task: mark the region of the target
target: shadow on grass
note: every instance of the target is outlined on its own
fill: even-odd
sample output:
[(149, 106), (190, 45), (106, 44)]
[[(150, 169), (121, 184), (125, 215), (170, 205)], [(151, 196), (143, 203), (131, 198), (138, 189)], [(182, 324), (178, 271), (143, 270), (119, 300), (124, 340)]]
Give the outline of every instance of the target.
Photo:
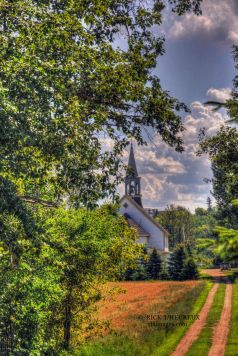
[(231, 282), (233, 285), (238, 277), (238, 271), (227, 271), (225, 276), (216, 276), (218, 277), (207, 275), (209, 274), (201, 273), (200, 274), (200, 280), (209, 281), (213, 282), (213, 281), (217, 283), (228, 283), (228, 279), (230, 284)]
[(228, 274), (227, 276), (232, 284), (236, 283), (236, 279), (238, 278), (238, 271), (232, 272), (231, 270), (231, 274)]
[(203, 273), (200, 273), (199, 281), (200, 280), (207, 281), (211, 281), (211, 283), (214, 279), (215, 278), (211, 276)]

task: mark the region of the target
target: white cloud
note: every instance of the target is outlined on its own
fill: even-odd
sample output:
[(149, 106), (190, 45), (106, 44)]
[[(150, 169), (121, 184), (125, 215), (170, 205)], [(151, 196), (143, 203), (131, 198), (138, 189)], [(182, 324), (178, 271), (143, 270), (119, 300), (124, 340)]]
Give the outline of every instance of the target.
[(231, 89), (229, 88), (223, 88), (219, 89), (212, 88), (208, 89), (207, 94), (208, 97), (219, 102), (224, 102), (230, 98), (231, 96)]
[(190, 37), (195, 34), (203, 34), (207, 37), (219, 38), (219, 41), (228, 41), (234, 44), (238, 44), (238, 17), (237, 0), (204, 0), (202, 7), (203, 14), (201, 16), (197, 16), (193, 14), (187, 14), (182, 17), (176, 17), (174, 22), (170, 28), (169, 35), (171, 38)]
[(228, 33), (228, 38), (232, 43), (237, 44), (238, 44), (238, 31), (236, 30), (232, 31), (234, 30), (230, 30)]
[[(196, 154), (198, 147), (198, 135), (200, 129), (205, 128), (208, 135), (214, 135), (221, 125), (223, 125), (226, 117), (223, 113), (212, 111), (210, 107), (204, 106), (200, 101), (196, 101), (191, 104), (191, 113), (185, 117), (184, 124), (186, 129), (183, 133), (184, 146), (185, 150), (182, 154), (176, 152), (162, 141), (160, 135), (155, 135), (153, 142), (148, 144), (148, 146), (134, 146), (135, 153), (138, 171), (142, 178), (142, 194), (145, 207), (156, 207), (163, 209), (169, 204), (182, 205), (192, 210), (198, 206), (206, 206), (206, 200), (208, 195), (210, 195), (211, 185), (204, 183), (204, 178), (211, 178), (210, 162), (207, 156), (198, 157)], [(228, 90), (224, 89), (213, 89), (213, 95), (227, 95)], [(120, 188), (120, 194), (124, 193), (123, 184)], [(126, 162), (129, 156), (127, 152), (125, 158)], [(209, 95), (212, 95), (210, 90)]]

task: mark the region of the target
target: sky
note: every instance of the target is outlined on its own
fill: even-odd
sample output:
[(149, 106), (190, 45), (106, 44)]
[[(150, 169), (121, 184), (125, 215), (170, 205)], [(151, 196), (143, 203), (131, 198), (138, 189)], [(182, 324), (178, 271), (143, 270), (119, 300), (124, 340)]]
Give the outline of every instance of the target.
[[(154, 135), (154, 140), (145, 147), (139, 147), (134, 143), (134, 150), (139, 174), (142, 178), (142, 195), (144, 207), (156, 207), (163, 210), (168, 204), (182, 205), (193, 211), (197, 207), (206, 207), (207, 196), (211, 196), (211, 185), (203, 180), (212, 177), (208, 156), (197, 157), (195, 153), (198, 148), (198, 136), (200, 128), (206, 128), (207, 135), (213, 135), (225, 121), (227, 117), (225, 112), (215, 112), (202, 104), (208, 100), (225, 100), (229, 97), (233, 79), (236, 74), (232, 54), (232, 45), (238, 44), (238, 0), (204, 0), (202, 7), (203, 13), (201, 17), (191, 14), (179, 17), (165, 10), (164, 15), (164, 23), (161, 31), (166, 37), (165, 48), (166, 52), (158, 61), (155, 72), (161, 80), (162, 88), (170, 92), (172, 96), (187, 104), (191, 108), (191, 113), (183, 117), (183, 123), (186, 129), (183, 134), (184, 146), (185, 151), (181, 154), (176, 152), (162, 141), (159, 135)], [(123, 187), (119, 186), (119, 193), (123, 195)], [(128, 152), (125, 152), (124, 159), (128, 159)]]

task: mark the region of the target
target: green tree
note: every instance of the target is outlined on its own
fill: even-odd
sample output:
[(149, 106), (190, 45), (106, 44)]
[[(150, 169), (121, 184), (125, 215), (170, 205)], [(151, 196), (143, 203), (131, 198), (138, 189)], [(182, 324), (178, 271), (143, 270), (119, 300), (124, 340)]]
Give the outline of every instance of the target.
[(59, 275), (57, 269), (49, 265), (47, 258), (48, 254), (48, 246), (42, 243), (42, 237), (41, 230), (37, 225), (31, 210), (26, 208), (20, 199), (16, 197), (14, 190), (10, 184), (2, 181), (1, 192), (0, 225), (1, 238), (0, 243), (0, 282), (1, 286), (0, 299), (0, 334), (1, 340), (5, 340), (4, 335), (12, 346), (12, 350), (17, 354), (25, 354), (43, 352), (50, 350), (54, 343), (54, 334), (49, 332), (51, 329), (50, 321), (54, 312), (54, 307), (63, 296), (63, 292), (59, 286)]
[(194, 223), (194, 241), (193, 254), (195, 259), (198, 263), (203, 265), (209, 267), (214, 264), (217, 257), (217, 255), (212, 247), (211, 249), (209, 244), (206, 242), (212, 240), (214, 243), (217, 238), (217, 234), (215, 231), (215, 227), (217, 226), (218, 222), (216, 218), (217, 209), (213, 208), (211, 210), (208, 206), (208, 209), (200, 208), (195, 209), (195, 214), (193, 215)]
[(236, 261), (237, 263), (238, 257), (238, 230), (230, 229), (228, 229), (224, 227), (218, 227), (217, 226), (216, 231), (217, 232), (219, 237), (218, 241), (216, 245), (216, 251), (224, 261)]
[(159, 279), (161, 270), (161, 265), (162, 263), (161, 258), (156, 249), (153, 249), (152, 253), (150, 254), (147, 266), (147, 270), (148, 272), (149, 278), (156, 280)]
[(168, 270), (168, 265), (167, 261), (163, 260), (162, 259), (161, 267), (160, 276), (159, 274), (159, 279), (164, 280), (169, 280), (170, 278)]
[(138, 259), (134, 265), (126, 270), (126, 272), (122, 275), (122, 279), (134, 281), (141, 280), (145, 280), (149, 279), (148, 271), (147, 270), (148, 256), (148, 252), (145, 246), (143, 246), (142, 249), (141, 253)]
[[(58, 314), (62, 315), (59, 304), (67, 315), (71, 315), (74, 292), (73, 278), (82, 277), (82, 269), (89, 273), (85, 255), (92, 250), (93, 267), (92, 274), (102, 270), (102, 254), (109, 264), (109, 254), (114, 262), (114, 250), (100, 239), (96, 242), (97, 237), (102, 237), (96, 228), (84, 231), (82, 225), (77, 233), (58, 209), (52, 219), (51, 234), (45, 224), (46, 216), (55, 213), (42, 211), (36, 205), (55, 208), (67, 201), (68, 206), (93, 208), (100, 198), (115, 195), (115, 185), (120, 179), (121, 161), (119, 157), (129, 138), (133, 138), (140, 143), (144, 143), (143, 128), (151, 128), (160, 135), (165, 142), (181, 151), (182, 145), (180, 134), (183, 129), (178, 111), (186, 108), (162, 89), (159, 80), (153, 73), (158, 57), (163, 54), (163, 39), (154, 35), (152, 30), (161, 24), (164, 2), (155, 0), (149, 3), (121, 0), (92, 1), (19, 0), (0, 2), (0, 106), (1, 110), (0, 131), (0, 212), (1, 216), (0, 269), (1, 283), (0, 306), (2, 315), (8, 320), (14, 321), (17, 344), (14, 351), (36, 354), (55, 349), (54, 326)], [(187, 11), (199, 12), (199, 1), (170, 0), (174, 10), (181, 14)], [(79, 303), (80, 308), (87, 304), (87, 295), (91, 293), (91, 286), (86, 277)], [(118, 255), (123, 261), (124, 241), (128, 239), (117, 239)], [(81, 229), (83, 238), (92, 237), (93, 245), (87, 249), (79, 238)], [(65, 321), (65, 347), (69, 342), (70, 318)], [(115, 42), (118, 38), (124, 42), (121, 47)], [(109, 277), (113, 263), (107, 265)], [(73, 214), (70, 210), (69, 215), (74, 224)], [(111, 145), (109, 150), (104, 139)], [(123, 267), (117, 259), (117, 265)], [(82, 257), (82, 263), (77, 259)]]
[(237, 227), (238, 206), (232, 204), (232, 201), (238, 197), (238, 167), (237, 163), (238, 157), (238, 133), (235, 127), (224, 126), (220, 128), (217, 134), (211, 137), (203, 137), (200, 143), (200, 150), (198, 154), (207, 153), (211, 161), (211, 166), (213, 175), (212, 180), (213, 194), (216, 200), (218, 209), (217, 214), (216, 214), (220, 224), (224, 224), (228, 227)]
[[(60, 277), (60, 288), (65, 291), (65, 297), (59, 309), (62, 310), (63, 340), (63, 347), (69, 350), (71, 335), (72, 324), (76, 333), (79, 328), (81, 333), (85, 318), (90, 319), (90, 314), (91, 308), (95, 308), (94, 302), (100, 299), (100, 291), (97, 287), (100, 283), (117, 278), (137, 259), (142, 247), (136, 243), (136, 234), (134, 230), (129, 228), (123, 217), (119, 217), (116, 207), (111, 206), (104, 206), (91, 212), (84, 210), (77, 211), (73, 210), (66, 211), (62, 209), (58, 210), (51, 218), (47, 220), (45, 226), (49, 239), (49, 244), (54, 246), (51, 264), (61, 270)], [(86, 325), (88, 331), (93, 326), (91, 322)], [(74, 323), (77, 318), (77, 324)]]
[(201, 208), (197, 208), (196, 210), (195, 208), (195, 213), (193, 216), (194, 225), (194, 229), (193, 233), (195, 239), (202, 238), (214, 238), (216, 237), (216, 233), (214, 231), (215, 226), (217, 225), (217, 221), (216, 216), (217, 212), (215, 209), (211, 210), (212, 211)]
[(209, 196), (207, 199), (207, 209), (210, 213), (212, 210), (212, 204), (211, 199)]
[(196, 263), (191, 253), (190, 249), (186, 249), (188, 248), (183, 244), (178, 244), (173, 252), (170, 256), (168, 265), (168, 269), (170, 277), (173, 280), (182, 280), (197, 279), (198, 277), (198, 271)]
[[(238, 137), (236, 127), (223, 126), (215, 136), (211, 137), (206, 137), (204, 132), (201, 133), (200, 149), (198, 152), (199, 156), (204, 153), (208, 154), (210, 159), (213, 173), (212, 186), (213, 184), (213, 193), (218, 205), (220, 214), (219, 217), (221, 223), (229, 227), (237, 227), (237, 215), (238, 213), (237, 206), (232, 204), (232, 200), (237, 198), (238, 193), (237, 172), (237, 158), (238, 152), (237, 139)], [(213, 106), (213, 110), (216, 111), (222, 108), (225, 108), (230, 118), (227, 122), (234, 123), (238, 123), (238, 76), (235, 76), (233, 83), (234, 83), (231, 98), (224, 102), (209, 101), (204, 104)], [(235, 63), (235, 68), (238, 69), (238, 46), (233, 46), (233, 52)]]
[(197, 265), (193, 258), (192, 257), (188, 257), (184, 262), (184, 264), (181, 273), (181, 278), (184, 280), (194, 280), (198, 279), (199, 274)]
[[(101, 298), (101, 292), (98, 286), (108, 280), (115, 279), (137, 260), (142, 248), (136, 242), (136, 235), (134, 230), (129, 228), (123, 217), (118, 216), (117, 208), (112, 206), (104, 206), (93, 211), (57, 209), (46, 214), (42, 210), (42, 218), (40, 222), (44, 231), (44, 235), (35, 235), (35, 247), (32, 246), (32, 241), (25, 235), (17, 218), (1, 215), (0, 223), (8, 224), (7, 236), (17, 236), (19, 245), (27, 247), (21, 252), (20, 258), (12, 257), (12, 242), (10, 247), (5, 243), (0, 243), (1, 269), (0, 281), (3, 289), (0, 300), (0, 312), (4, 325), (0, 324), (0, 334), (11, 324), (12, 330), (13, 352), (37, 353), (41, 352), (58, 353), (61, 348), (69, 349), (71, 340), (82, 341), (83, 330), (87, 333), (98, 325), (95, 315), (95, 302)], [(72, 336), (72, 325), (74, 332)]]
[(187, 255), (185, 245), (183, 244), (178, 244), (170, 256), (168, 266), (169, 274), (171, 279), (174, 280), (181, 280), (183, 279), (182, 272)]
[[(206, 243), (209, 249), (216, 251), (222, 259), (233, 260), (237, 260), (237, 229), (237, 220), (238, 210), (237, 205), (238, 188), (237, 173), (238, 137), (236, 127), (222, 127), (218, 133), (213, 137), (206, 137), (203, 131), (201, 138), (199, 154), (206, 153), (208, 154), (212, 164), (213, 177), (212, 181), (213, 187), (213, 192), (218, 204), (218, 215), (219, 223), (226, 226), (216, 227), (215, 231), (218, 235), (218, 240), (209, 239)], [(213, 106), (214, 111), (224, 108), (226, 109), (230, 118), (227, 122), (234, 123), (238, 123), (238, 76), (236, 76), (233, 82), (234, 84), (231, 98), (224, 102), (209, 101), (204, 104)], [(234, 46), (233, 51), (236, 69), (238, 69), (238, 46)], [(202, 245), (205, 242), (201, 241)]]
[[(204, 105), (212, 106), (214, 111), (216, 111), (222, 108), (226, 109), (230, 118), (227, 122), (233, 123), (237, 123), (238, 121), (238, 89), (238, 76), (236, 75), (233, 81), (233, 88), (231, 98), (225, 101), (226, 102), (208, 101)], [(238, 46), (236, 45), (234, 46), (233, 47), (233, 55), (235, 63), (235, 67), (237, 71), (238, 68)]]
[(179, 206), (170, 205), (162, 212), (158, 215), (156, 219), (160, 222), (162, 226), (164, 226), (169, 233), (169, 248), (172, 249), (179, 243), (185, 243), (192, 246), (193, 244), (193, 217), (191, 213), (186, 208)]
[[(155, 35), (154, 28), (160, 26), (162, 19), (163, 1), (154, 0), (149, 3), (124, 0), (89, 1), (63, 1), (48, 0), (28, 1), (19, 0), (11, 2), (4, 2), (0, 9), (0, 64), (1, 80), (0, 85), (1, 131), (0, 154), (1, 160), (0, 173), (17, 185), (19, 197), (29, 202), (50, 205), (59, 202), (67, 196), (69, 201), (77, 206), (82, 203), (92, 207), (99, 198), (115, 195), (115, 183), (119, 181), (121, 161), (120, 155), (131, 137), (140, 143), (145, 142), (143, 128), (151, 128), (162, 136), (163, 140), (181, 152), (182, 142), (180, 135), (183, 127), (176, 111), (186, 108), (161, 88), (160, 81), (153, 73), (158, 57), (162, 55), (164, 39)], [(183, 1), (171, 1), (176, 9), (187, 10), (196, 9), (193, 1), (185, 6)], [(119, 38), (123, 43), (121, 47), (116, 42)], [(110, 150), (105, 143), (105, 140), (110, 143)]]

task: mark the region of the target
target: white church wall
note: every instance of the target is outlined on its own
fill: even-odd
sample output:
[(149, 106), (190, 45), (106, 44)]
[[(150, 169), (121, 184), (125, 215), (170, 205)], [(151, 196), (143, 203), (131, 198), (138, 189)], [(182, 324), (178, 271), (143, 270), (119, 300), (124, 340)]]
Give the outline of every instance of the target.
[[(122, 214), (122, 215), (126, 213), (130, 215), (144, 230), (150, 234), (150, 236), (148, 239), (148, 246), (152, 248), (155, 248), (161, 250), (167, 250), (165, 245), (164, 244), (164, 232), (158, 227), (148, 218), (132, 203), (125, 197), (121, 203), (120, 213)], [(127, 207), (123, 206), (126, 202)]]
[(148, 238), (145, 236), (141, 236), (139, 239), (139, 243), (144, 244), (148, 244)]

